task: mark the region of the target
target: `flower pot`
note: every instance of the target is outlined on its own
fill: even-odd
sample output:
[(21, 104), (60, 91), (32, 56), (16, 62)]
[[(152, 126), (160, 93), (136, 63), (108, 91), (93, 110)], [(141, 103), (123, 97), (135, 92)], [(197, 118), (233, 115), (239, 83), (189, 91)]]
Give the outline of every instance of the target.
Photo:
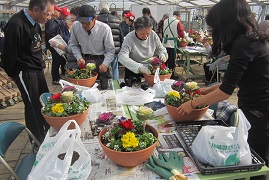
[(177, 107), (176, 107), (166, 104), (166, 107), (169, 114), (173, 119), (173, 120), (177, 122), (180, 121), (191, 121), (198, 120), (203, 117), (207, 110), (209, 106), (208, 106), (204, 108), (198, 109), (194, 109), (190, 114), (186, 115), (184, 115), (178, 114)]
[[(144, 76), (145, 81), (150, 85), (148, 86), (153, 86), (155, 84), (154, 81), (154, 75), (143, 74)], [(172, 74), (168, 74), (166, 75), (159, 75), (160, 81), (164, 81), (166, 79), (170, 79)]]
[[(121, 166), (126, 167), (134, 167), (141, 164), (147, 160), (152, 154), (156, 146), (158, 141), (157, 141), (151, 146), (145, 149), (139, 151), (127, 152), (121, 152), (113, 150), (107, 147), (102, 143), (101, 138), (102, 140), (102, 135), (106, 133), (107, 131), (108, 130), (104, 128), (99, 134), (98, 139), (101, 146), (104, 152), (111, 161)], [(149, 125), (146, 125), (146, 129), (149, 129), (154, 135), (154, 136), (158, 137), (158, 133), (156, 129), (153, 127)]]
[(92, 74), (96, 75), (95, 76), (90, 78), (84, 79), (75, 79), (66, 77), (66, 79), (67, 81), (76, 85), (84, 86), (88, 87), (92, 87), (95, 83), (97, 79), (98, 75), (96, 72), (92, 72)]
[(178, 45), (178, 47), (185, 47), (190, 43), (188, 42), (179, 42)]
[(201, 37), (196, 37), (196, 42), (201, 42)]
[[(60, 130), (63, 125), (69, 120), (75, 120), (79, 126), (86, 120), (90, 107), (88, 107), (88, 109), (83, 113), (70, 116), (62, 117), (53, 117), (45, 115), (41, 110), (41, 112), (43, 116), (50, 126), (51, 126), (57, 130), (57, 131)], [(69, 129), (74, 129), (75, 127), (74, 123), (71, 123), (69, 127)]]

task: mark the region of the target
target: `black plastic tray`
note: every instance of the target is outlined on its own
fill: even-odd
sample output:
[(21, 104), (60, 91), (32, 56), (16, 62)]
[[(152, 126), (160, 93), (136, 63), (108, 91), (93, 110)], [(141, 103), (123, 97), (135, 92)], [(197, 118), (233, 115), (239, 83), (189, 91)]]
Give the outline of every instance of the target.
[(253, 150), (250, 148), (251, 149), (252, 157), (252, 164), (248, 165), (227, 166), (223, 167), (214, 167), (210, 165), (199, 162), (190, 147), (191, 146), (193, 141), (202, 127), (206, 125), (218, 125), (227, 126), (227, 124), (221, 120), (215, 120), (211, 121), (201, 120), (202, 121), (182, 122), (178, 122), (176, 123), (177, 131), (179, 134), (179, 140), (186, 152), (195, 163), (200, 172), (205, 175), (210, 174), (216, 174), (225, 173), (238, 172), (251, 171), (260, 170), (265, 163), (263, 159)]

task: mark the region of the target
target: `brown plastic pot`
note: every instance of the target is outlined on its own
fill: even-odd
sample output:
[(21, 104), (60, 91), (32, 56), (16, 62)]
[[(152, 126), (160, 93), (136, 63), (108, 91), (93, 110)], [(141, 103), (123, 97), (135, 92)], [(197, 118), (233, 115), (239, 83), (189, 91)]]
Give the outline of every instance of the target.
[[(51, 126), (58, 131), (59, 130), (60, 130), (63, 125), (69, 120), (75, 120), (79, 126), (86, 120), (90, 107), (90, 105), (87, 110), (83, 113), (70, 116), (62, 117), (53, 117), (45, 115), (41, 110), (41, 112), (43, 116), (50, 126)], [(75, 128), (75, 124), (73, 123), (71, 123), (69, 127), (69, 129), (73, 129)]]
[[(102, 130), (99, 134), (98, 139), (101, 146), (104, 152), (111, 161), (121, 166), (126, 167), (134, 167), (141, 164), (147, 160), (152, 154), (156, 146), (158, 141), (157, 141), (151, 146), (145, 149), (139, 151), (129, 152), (121, 152), (113, 150), (107, 147), (102, 143), (101, 138), (102, 140), (102, 135), (106, 133), (109, 130), (107, 129), (102, 129)], [(154, 136), (158, 137), (158, 134), (157, 130), (153, 127), (149, 125), (146, 125), (146, 129), (148, 129), (152, 132)]]
[(173, 119), (173, 120), (177, 122), (182, 121), (192, 121), (201, 119), (204, 115), (209, 107), (210, 106), (208, 106), (204, 108), (198, 109), (194, 109), (190, 114), (186, 115), (184, 115), (178, 114), (177, 107), (176, 107), (166, 104), (166, 107), (169, 114)]
[[(154, 81), (154, 75), (143, 74), (145, 81), (150, 85), (148, 86), (153, 86), (155, 84)], [(170, 79), (172, 74), (168, 74), (166, 75), (159, 75), (160, 81), (164, 81), (166, 79)]]
[(92, 74), (96, 75), (95, 76), (90, 78), (84, 79), (75, 79), (66, 77), (66, 80), (71, 83), (77, 85), (88, 87), (92, 87), (95, 83), (97, 79), (98, 75), (96, 72), (92, 72)]

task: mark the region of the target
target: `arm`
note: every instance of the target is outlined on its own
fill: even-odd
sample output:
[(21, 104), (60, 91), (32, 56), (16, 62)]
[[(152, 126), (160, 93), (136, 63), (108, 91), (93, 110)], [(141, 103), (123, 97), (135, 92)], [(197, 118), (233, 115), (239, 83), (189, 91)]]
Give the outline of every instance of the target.
[(118, 56), (119, 60), (120, 63), (133, 72), (137, 74), (138, 72), (139, 74), (139, 68), (143, 66), (143, 64), (137, 62), (129, 57), (129, 55), (132, 51), (132, 46), (131, 44), (133, 40), (127, 35), (122, 45), (121, 51), (120, 51)]
[(19, 45), (21, 41), (18, 33), (19, 31), (16, 26), (17, 25), (12, 22), (8, 23), (5, 30), (5, 39), (3, 47), (3, 52), (2, 57), (3, 67), (8, 76), (12, 78), (15, 74), (14, 75), (15, 65), (17, 60)]
[(157, 34), (153, 31), (151, 32), (154, 33), (154, 38), (156, 45), (156, 51), (155, 49), (156, 54), (160, 57), (162, 54), (165, 56), (165, 62), (168, 58), (168, 54), (166, 49), (161, 42), (160, 39)]
[(103, 33), (105, 34), (104, 39), (104, 46), (105, 50), (104, 54), (105, 58), (103, 63), (107, 68), (113, 60), (114, 59), (115, 49), (112, 33), (111, 28), (109, 28), (108, 27), (107, 32)]
[(80, 22), (74, 22), (73, 25), (72, 30), (73, 28), (72, 34), (71, 32), (70, 46), (72, 50), (74, 56), (77, 60), (79, 64), (79, 62), (83, 63), (83, 60), (85, 64), (85, 60), (82, 57), (80, 46), (80, 45), (77, 38), (77, 34), (79, 33), (77, 27), (79, 25), (78, 23)]
[(177, 25), (178, 37), (180, 38), (184, 38), (185, 37), (184, 28), (180, 20)]

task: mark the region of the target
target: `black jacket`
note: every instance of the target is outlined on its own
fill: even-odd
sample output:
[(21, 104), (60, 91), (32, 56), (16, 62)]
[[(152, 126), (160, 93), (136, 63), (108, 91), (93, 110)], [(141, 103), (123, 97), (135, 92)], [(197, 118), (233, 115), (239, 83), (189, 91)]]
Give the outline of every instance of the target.
[(123, 37), (120, 28), (120, 19), (117, 17), (110, 14), (107, 10), (103, 9), (103, 11), (102, 9), (97, 17), (97, 20), (107, 24), (108, 25), (109, 25), (112, 31), (113, 38), (115, 47), (115, 54), (118, 54), (121, 48), (122, 43), (123, 41)]
[(41, 39), (41, 26), (37, 23), (33, 26), (30, 22), (25, 15), (23, 9), (21, 11), (13, 15), (8, 22), (6, 26), (4, 31), (5, 35), (4, 47), (2, 57), (3, 67), (9, 77), (13, 77), (19, 74), (20, 71), (41, 71), (44, 67), (44, 62), (42, 58)]

